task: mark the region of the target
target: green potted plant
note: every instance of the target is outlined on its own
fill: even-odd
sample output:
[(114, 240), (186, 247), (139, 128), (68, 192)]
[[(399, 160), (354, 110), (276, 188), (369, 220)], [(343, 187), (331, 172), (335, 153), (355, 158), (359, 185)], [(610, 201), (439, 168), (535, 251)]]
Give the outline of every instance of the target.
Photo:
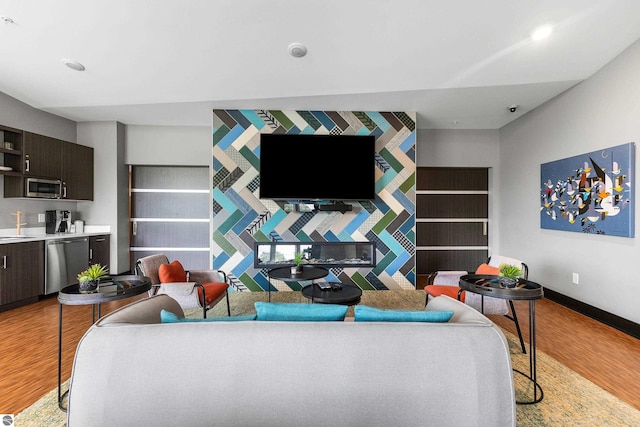
[(499, 267), (500, 284), (507, 288), (513, 288), (517, 285), (518, 281), (517, 279), (522, 275), (522, 270), (519, 266), (512, 265), (505, 263), (501, 263)]
[(98, 287), (100, 280), (108, 275), (108, 271), (106, 267), (99, 264), (93, 264), (87, 269), (77, 275), (77, 279), (79, 283), (79, 291), (82, 293), (91, 293), (96, 291)]
[(293, 261), (296, 267), (292, 267), (292, 274), (297, 274), (302, 273), (303, 269), (304, 258), (302, 254), (297, 252), (294, 256), (294, 260)]

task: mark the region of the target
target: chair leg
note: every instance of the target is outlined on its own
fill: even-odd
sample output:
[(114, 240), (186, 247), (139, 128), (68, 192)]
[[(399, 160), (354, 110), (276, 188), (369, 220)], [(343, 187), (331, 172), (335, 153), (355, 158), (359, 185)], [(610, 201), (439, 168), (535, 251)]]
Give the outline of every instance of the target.
[(203, 318), (206, 319), (207, 317), (207, 311), (206, 296), (204, 286), (196, 282), (195, 287), (198, 287), (201, 291), (202, 298), (201, 303), (200, 301), (203, 311)]
[(425, 307), (426, 307), (429, 301), (429, 294), (425, 292), (426, 296)]
[(518, 335), (523, 354), (526, 354), (526, 350), (524, 341), (522, 335), (521, 329), (518, 321), (517, 316), (514, 305), (512, 300), (508, 300), (509, 304), (512, 315), (513, 316), (505, 315), (505, 317), (506, 317), (513, 321), (514, 321)]
[(226, 297), (226, 302), (227, 306), (228, 316), (230, 316), (230, 309), (229, 296), (228, 291), (225, 291)]

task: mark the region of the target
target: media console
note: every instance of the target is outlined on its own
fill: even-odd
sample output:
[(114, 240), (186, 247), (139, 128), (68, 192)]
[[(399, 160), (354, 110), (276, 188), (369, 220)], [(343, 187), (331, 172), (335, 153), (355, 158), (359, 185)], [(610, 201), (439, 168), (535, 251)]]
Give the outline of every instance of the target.
[(318, 211), (339, 211), (343, 213), (352, 210), (352, 205), (341, 202), (336, 202), (332, 203), (314, 203), (314, 209)]
[(254, 242), (254, 268), (270, 268), (294, 266), (294, 257), (296, 253), (303, 254), (304, 264), (329, 268), (336, 267), (346, 268), (351, 267), (376, 267), (376, 251), (375, 242), (364, 242)]

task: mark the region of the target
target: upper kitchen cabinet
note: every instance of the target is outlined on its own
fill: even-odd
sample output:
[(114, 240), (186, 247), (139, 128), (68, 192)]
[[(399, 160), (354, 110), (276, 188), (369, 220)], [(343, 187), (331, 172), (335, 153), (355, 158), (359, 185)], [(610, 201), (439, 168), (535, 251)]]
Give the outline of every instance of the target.
[(28, 132), (25, 132), (24, 139), (24, 176), (45, 178), (60, 179), (62, 175), (62, 153), (63, 141), (53, 138)]
[(13, 176), (22, 176), (22, 165), (23, 131), (0, 125), (0, 175)]
[(93, 175), (93, 167), (94, 157), (93, 148), (71, 143), (64, 142), (62, 146), (62, 169), (61, 173), (62, 187), (62, 198), (77, 200), (93, 200), (93, 190), (94, 184)]
[(20, 145), (21, 150), (13, 150), (10, 154), (14, 155), (7, 160), (7, 148), (3, 149), (5, 159), (6, 165), (18, 172), (5, 172), (4, 191), (4, 197), (26, 197), (26, 178), (40, 178), (61, 181), (61, 199), (78, 200), (93, 200), (93, 188), (94, 184), (93, 173), (94, 157), (93, 148), (34, 133), (19, 131), (21, 136)]

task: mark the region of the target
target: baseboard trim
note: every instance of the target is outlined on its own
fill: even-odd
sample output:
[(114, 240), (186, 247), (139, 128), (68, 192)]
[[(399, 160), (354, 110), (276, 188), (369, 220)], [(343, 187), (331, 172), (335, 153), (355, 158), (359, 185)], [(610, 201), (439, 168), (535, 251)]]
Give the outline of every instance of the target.
[(585, 303), (552, 290), (544, 288), (544, 296), (548, 299), (564, 306), (614, 328), (640, 340), (640, 324), (628, 320)]

